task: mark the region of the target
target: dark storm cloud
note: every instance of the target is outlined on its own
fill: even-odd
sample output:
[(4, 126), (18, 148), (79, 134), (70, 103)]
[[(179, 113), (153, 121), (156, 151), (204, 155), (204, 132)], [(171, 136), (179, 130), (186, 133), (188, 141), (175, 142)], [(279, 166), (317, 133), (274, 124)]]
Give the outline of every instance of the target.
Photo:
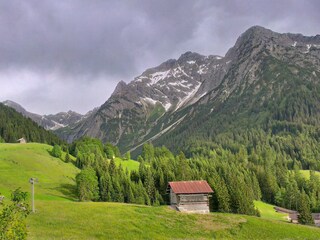
[(216, 54), (223, 55), (234, 43), (239, 35), (252, 25), (260, 25), (281, 32), (298, 32), (308, 35), (320, 34), (320, 2), (291, 0), (252, 1), (228, 0), (221, 1), (201, 0), (179, 0), (155, 1), (151, 0), (103, 1), (93, 0), (89, 1), (71, 0), (62, 1), (40, 0), (0, 0), (0, 82), (2, 86), (0, 90), (0, 101), (8, 98), (18, 101), (31, 110), (38, 112), (52, 112), (69, 108), (83, 112), (103, 103), (111, 93), (119, 80), (129, 81), (148, 67), (157, 65), (169, 58), (176, 58), (185, 51), (194, 51), (204, 54)]
[(1, 35), (0, 44), (0, 67), (12, 66), (20, 68), (25, 67), (37, 70), (55, 70), (73, 74), (98, 74), (103, 73), (121, 75), (130, 75), (137, 65), (151, 50), (155, 56), (159, 52), (168, 52), (182, 41), (189, 38), (197, 24), (196, 15), (191, 2), (169, 1), (164, 2), (148, 1), (39, 1), (32, 0), (28, 1), (13, 1), (1, 1), (0, 24), (0, 31)]

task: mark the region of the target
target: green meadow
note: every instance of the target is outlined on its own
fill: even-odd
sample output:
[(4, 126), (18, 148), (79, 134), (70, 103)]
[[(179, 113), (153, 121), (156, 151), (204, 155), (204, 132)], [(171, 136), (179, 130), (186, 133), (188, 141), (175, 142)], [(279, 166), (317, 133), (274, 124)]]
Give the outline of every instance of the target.
[(29, 180), (32, 176), (38, 178), (39, 182), (35, 187), (35, 198), (39, 200), (75, 200), (75, 175), (80, 171), (71, 163), (65, 163), (60, 159), (52, 157), (49, 153), (53, 147), (44, 144), (32, 143), (26, 144), (0, 144), (0, 192), (6, 196), (9, 196), (9, 192), (19, 187), (24, 191), (30, 191), (30, 185)]
[(155, 207), (116, 203), (97, 203), (87, 202), (81, 203), (62, 201), (39, 201), (37, 204), (37, 213), (30, 216), (28, 221), (29, 235), (29, 239), (320, 239), (320, 229), (288, 223), (283, 221), (241, 215), (220, 213), (213, 213), (205, 215), (197, 214), (188, 214), (177, 212), (171, 209), (167, 206)]
[(288, 221), (287, 218), (288, 214), (280, 213), (276, 212), (274, 209), (275, 206), (266, 203), (261, 201), (255, 201), (254, 203), (255, 207), (259, 210), (261, 217), (262, 218), (272, 220), (277, 220), (286, 222)]
[(123, 160), (119, 158), (115, 158), (115, 162), (117, 166), (121, 166), (120, 165), (124, 168), (122, 169), (127, 169), (129, 171), (135, 170), (138, 171), (139, 167), (139, 162), (132, 160)]
[[(30, 144), (0, 144), (0, 192), (9, 198), (10, 191), (20, 187), (25, 191), (30, 191), (30, 185), (28, 181), (30, 177), (36, 177), (40, 180), (36, 187), (36, 213), (30, 215), (27, 220), (28, 234), (28, 239), (320, 239), (320, 229), (312, 227), (290, 224), (285, 219), (286, 215), (275, 212), (272, 205), (257, 201), (254, 205), (260, 210), (261, 218), (241, 215), (220, 213), (213, 213), (205, 215), (179, 213), (167, 206), (155, 207), (128, 204), (95, 202), (77, 202), (75, 191), (75, 175), (80, 171), (71, 163), (66, 163), (60, 159), (52, 157), (49, 153), (53, 147), (42, 144), (28, 143)], [(139, 167), (138, 163), (131, 161), (123, 161), (116, 158), (116, 162), (130, 171)]]

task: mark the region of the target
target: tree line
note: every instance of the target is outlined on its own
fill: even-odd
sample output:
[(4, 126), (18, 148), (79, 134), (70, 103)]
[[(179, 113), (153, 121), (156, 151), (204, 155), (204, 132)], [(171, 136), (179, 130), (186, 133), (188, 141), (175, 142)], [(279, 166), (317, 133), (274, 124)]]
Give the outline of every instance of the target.
[[(217, 145), (214, 150), (205, 149), (194, 151), (191, 158), (187, 158), (183, 151), (175, 155), (165, 147), (155, 147), (149, 143), (144, 145), (141, 154), (136, 160), (140, 162), (139, 169), (129, 171), (116, 163), (115, 158), (122, 158), (118, 148), (109, 143), (103, 145), (100, 140), (85, 137), (71, 144), (69, 152), (76, 157), (75, 165), (82, 170), (76, 178), (79, 200), (84, 201), (107, 201), (155, 205), (165, 204), (169, 203), (169, 196), (167, 192), (168, 181), (197, 180), (202, 179), (207, 181), (214, 191), (210, 204), (211, 211), (227, 212), (252, 215), (260, 215), (254, 205), (254, 200), (260, 200), (283, 207), (299, 211), (302, 218), (306, 218), (305, 223), (312, 223), (311, 212), (320, 212), (320, 176), (313, 171), (310, 172), (310, 177), (305, 177), (300, 170), (301, 163), (288, 164), (286, 157), (279, 155), (271, 148), (266, 149), (262, 148), (259, 153), (254, 151), (248, 152), (246, 148), (242, 147), (236, 150), (227, 149)], [(293, 166), (292, 170), (287, 166)]]
[(64, 142), (59, 139), (56, 135), (51, 132), (46, 130), (30, 119), (25, 117), (13, 109), (4, 105), (0, 102), (0, 142), (15, 143), (17, 142), (17, 140), (23, 137), (29, 142), (33, 142), (46, 143), (50, 145), (58, 144), (62, 144)]

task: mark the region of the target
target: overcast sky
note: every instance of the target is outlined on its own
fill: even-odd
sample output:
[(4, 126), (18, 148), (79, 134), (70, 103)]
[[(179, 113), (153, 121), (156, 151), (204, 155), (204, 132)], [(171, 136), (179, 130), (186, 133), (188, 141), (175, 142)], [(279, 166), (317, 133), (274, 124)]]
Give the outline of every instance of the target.
[(260, 25), (278, 32), (290, 32), (311, 35), (320, 34), (320, 1), (314, 0), (255, 0), (206, 0), (140, 0), (117, 1), (97, 0), (0, 0), (0, 102), (9, 99), (20, 103), (29, 111), (42, 114), (54, 113), (71, 109), (81, 113), (84, 113), (104, 103), (112, 93), (117, 83), (121, 80), (128, 82), (148, 68), (153, 67), (170, 58), (177, 58), (187, 50), (207, 55), (212, 54), (223, 55), (233, 45), (240, 34), (253, 25)]

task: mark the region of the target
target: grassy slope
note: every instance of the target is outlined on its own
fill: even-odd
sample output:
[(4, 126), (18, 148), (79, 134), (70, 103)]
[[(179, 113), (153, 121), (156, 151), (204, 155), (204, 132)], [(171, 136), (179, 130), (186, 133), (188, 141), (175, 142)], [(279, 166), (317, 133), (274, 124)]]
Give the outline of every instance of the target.
[(29, 178), (34, 177), (38, 178), (39, 182), (35, 187), (36, 199), (49, 200), (54, 200), (73, 199), (74, 197), (75, 184), (74, 179), (78, 169), (71, 163), (65, 163), (59, 159), (52, 157), (49, 153), (53, 147), (43, 144), (30, 143), (26, 144), (0, 144), (0, 192), (9, 198), (10, 191), (20, 187), (25, 191), (30, 191)]
[(260, 212), (261, 217), (267, 219), (273, 220), (286, 221), (287, 223), (287, 218), (288, 214), (280, 213), (279, 213), (274, 210), (274, 206), (270, 204), (265, 203), (261, 201), (255, 201), (254, 204), (255, 206)]
[(119, 158), (115, 158), (115, 162), (117, 165), (118, 167), (121, 163), (121, 165), (124, 169), (128, 169), (128, 171), (130, 171), (134, 170), (138, 171), (139, 167), (139, 165), (140, 163), (136, 161), (132, 160), (123, 160)]
[[(36, 203), (37, 213), (29, 216), (28, 221), (29, 239), (36, 239), (170, 239), (175, 238), (210, 239), (214, 238), (225, 239), (320, 239), (320, 229), (290, 224), (283, 221), (281, 217), (272, 211), (272, 206), (256, 201), (256, 206), (260, 209), (262, 218), (230, 214), (214, 213), (207, 215), (184, 214), (171, 210), (167, 206), (157, 207), (152, 207), (113, 203), (82, 203), (69, 201), (74, 197), (72, 190), (74, 190), (74, 177), (78, 170), (70, 163), (66, 164), (59, 159), (51, 157), (49, 153), (51, 146), (41, 144), (28, 144), (24, 145), (14, 144), (0, 144), (0, 191), (8, 196), (9, 191), (21, 186), (23, 190), (30, 190), (28, 179), (32, 177), (38, 177), (40, 182), (36, 187)], [(138, 164), (126, 161), (128, 170), (136, 169)]]
[(38, 213), (29, 217), (30, 239), (140, 239), (171, 239), (175, 238), (180, 239), (231, 239), (320, 239), (320, 229), (287, 223), (279, 221), (247, 216), (231, 214), (215, 213), (205, 215), (180, 213), (173, 210), (166, 206), (158, 207), (151, 207), (125, 204), (115, 203), (81, 203), (57, 201), (51, 201), (49, 205), (47, 200), (38, 202)]

